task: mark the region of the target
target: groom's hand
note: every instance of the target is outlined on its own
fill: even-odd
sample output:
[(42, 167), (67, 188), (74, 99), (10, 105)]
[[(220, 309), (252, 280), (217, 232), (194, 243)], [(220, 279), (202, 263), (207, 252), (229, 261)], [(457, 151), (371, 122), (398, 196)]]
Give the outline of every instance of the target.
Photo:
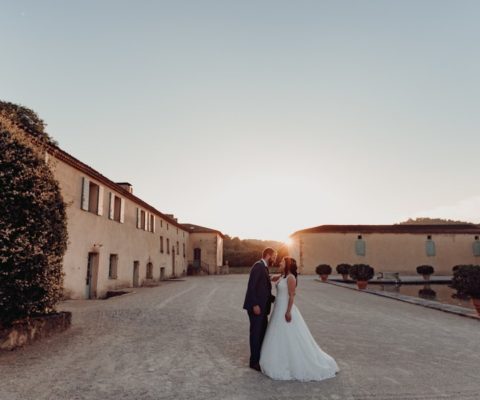
[(258, 315), (257, 316), (261, 314), (261, 310), (260, 306), (256, 305), (254, 306), (253, 307), (253, 311), (254, 315)]

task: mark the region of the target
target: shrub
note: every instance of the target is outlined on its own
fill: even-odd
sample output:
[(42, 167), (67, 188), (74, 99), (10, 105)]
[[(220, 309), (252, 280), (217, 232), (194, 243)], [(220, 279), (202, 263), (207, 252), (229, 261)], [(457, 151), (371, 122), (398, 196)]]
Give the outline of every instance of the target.
[(338, 274), (344, 275), (348, 275), (350, 270), (351, 266), (350, 264), (343, 263), (338, 265), (337, 264), (336, 270)]
[(457, 290), (459, 294), (464, 295), (470, 296), (477, 299), (480, 299), (480, 265), (461, 265), (456, 267), (452, 281), (451, 287)]
[(355, 264), (350, 267), (349, 274), (352, 279), (356, 281), (367, 281), (373, 278), (374, 274), (374, 269), (368, 265), (364, 264)]
[(428, 265), (421, 265), (416, 268), (417, 274), (424, 275), (431, 275), (434, 273), (434, 269), (432, 266)]
[(321, 264), (316, 267), (316, 273), (319, 275), (329, 275), (332, 273), (332, 269), (330, 265), (326, 264)]
[(39, 147), (32, 145), (29, 136), (18, 127), (18, 123), (6, 117), (0, 104), (0, 248), (0, 324), (6, 325), (14, 320), (34, 315), (54, 312), (54, 306), (62, 296), (62, 261), (67, 243), (67, 232), (65, 206), (57, 183), (51, 170), (44, 160), (44, 154)]

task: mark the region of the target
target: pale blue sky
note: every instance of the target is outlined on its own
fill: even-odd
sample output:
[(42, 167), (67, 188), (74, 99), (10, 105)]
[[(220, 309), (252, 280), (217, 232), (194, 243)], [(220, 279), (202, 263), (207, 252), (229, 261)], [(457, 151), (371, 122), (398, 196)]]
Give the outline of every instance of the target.
[(284, 239), (296, 229), (328, 223), (394, 223), (410, 216), (429, 215), (480, 221), (479, 149), (480, 107), (480, 2), (476, 1), (151, 1), (0, 1), (0, 98), (32, 107), (48, 124), (48, 130), (64, 149), (116, 181), (131, 181), (136, 194), (165, 212), (175, 213), (181, 221), (209, 226), (240, 237)]

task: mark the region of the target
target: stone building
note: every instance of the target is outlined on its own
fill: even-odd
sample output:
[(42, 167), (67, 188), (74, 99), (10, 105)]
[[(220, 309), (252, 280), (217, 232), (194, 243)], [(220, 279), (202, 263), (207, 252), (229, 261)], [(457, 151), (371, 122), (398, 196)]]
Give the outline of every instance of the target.
[(188, 253), (189, 255), (193, 255), (193, 258), (188, 261), (194, 270), (200, 270), (209, 274), (217, 274), (222, 273), (223, 255), (223, 242), (224, 236), (220, 231), (192, 224), (183, 224), (183, 227), (189, 232)]
[[(64, 200), (67, 205), (68, 229), (69, 238), (67, 250), (64, 259), (64, 285), (66, 297), (75, 299), (103, 297), (109, 290), (139, 286), (174, 277), (185, 275), (189, 260), (195, 259), (194, 251), (198, 251), (215, 272), (221, 260), (223, 250), (222, 235), (218, 230), (215, 235), (192, 231), (189, 227), (180, 223), (171, 215), (163, 213), (133, 194), (132, 185), (126, 182), (116, 183), (54, 145), (48, 147), (46, 156), (59, 183)], [(212, 253), (218, 254), (214, 261), (210, 259)]]
[(432, 265), (435, 269), (435, 273), (441, 275), (451, 275), (453, 266), (460, 264), (478, 264), (480, 260), (480, 226), (469, 224), (461, 225), (325, 225), (298, 231), (292, 234), (291, 255), (298, 260), (300, 272), (304, 274), (314, 274), (316, 266), (323, 263), (331, 265), (333, 269), (340, 263), (354, 264), (359, 263), (369, 264), (377, 271), (399, 272), (403, 274), (415, 275), (417, 265)]

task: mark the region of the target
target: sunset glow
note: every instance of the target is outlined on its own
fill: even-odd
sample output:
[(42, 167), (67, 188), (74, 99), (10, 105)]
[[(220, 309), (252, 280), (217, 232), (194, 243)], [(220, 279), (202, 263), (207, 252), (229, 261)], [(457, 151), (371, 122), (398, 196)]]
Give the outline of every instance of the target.
[[(119, 7), (112, 1), (56, 4), (54, 11), (40, 2), (11, 2), (3, 11), (0, 20), (12, 36), (1, 67), (3, 99), (31, 106), (48, 122), (48, 131), (64, 149), (115, 181), (130, 181), (136, 195), (182, 221), (212, 226), (234, 237), (285, 240), (296, 230), (323, 224), (387, 224), (418, 216), (452, 218), (479, 222), (480, 194), (477, 184), (477, 155), (480, 144), (477, 76), (478, 52), (471, 51), (479, 41), (478, 13), (465, 11), (457, 29), (439, 30), (437, 24), (451, 19), (450, 6), (427, 2), (416, 3), (412, 14), (403, 2), (377, 4), (381, 22), (363, 2), (349, 2), (350, 12), (345, 13), (341, 2), (284, 3), (281, 7), (268, 2), (255, 5), (255, 12), (244, 2), (215, 4), (215, 16), (200, 2), (190, 2), (188, 18), (182, 5), (148, 1), (140, 7)], [(41, 54), (41, 66), (18, 74), (19, 70)]]

